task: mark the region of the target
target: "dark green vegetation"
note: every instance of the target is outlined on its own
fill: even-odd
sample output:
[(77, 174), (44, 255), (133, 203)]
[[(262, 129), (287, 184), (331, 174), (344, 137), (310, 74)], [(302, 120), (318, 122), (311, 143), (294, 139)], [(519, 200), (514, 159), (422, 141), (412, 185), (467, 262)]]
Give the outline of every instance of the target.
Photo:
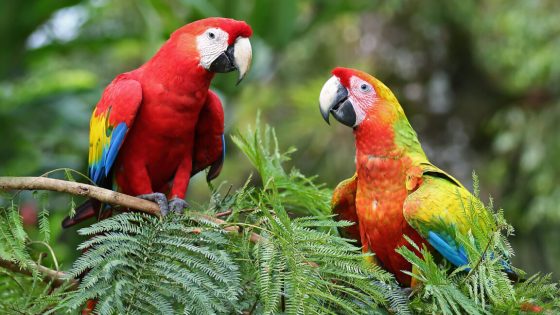
[[(483, 196), (492, 195), (517, 233), (511, 239), (517, 254), (513, 259), (514, 264), (532, 274), (538, 271), (560, 274), (560, 231), (557, 227), (560, 222), (560, 138), (557, 133), (560, 120), (560, 63), (556, 60), (560, 45), (559, 2), (550, 0), (536, 1), (376, 1), (262, 0), (236, 1), (156, 0), (26, 1), (0, 1), (0, 175), (37, 175), (59, 168), (86, 169), (89, 115), (103, 88), (117, 74), (135, 68), (151, 56), (174, 29), (194, 19), (218, 15), (247, 20), (256, 32), (253, 40), (254, 62), (248, 78), (237, 88), (234, 74), (217, 76), (214, 85), (225, 105), (227, 133), (253, 122), (259, 108), (263, 119), (275, 127), (283, 148), (298, 147), (286, 165), (295, 166), (305, 175), (318, 174), (317, 182), (326, 182), (330, 188), (353, 173), (353, 139), (348, 129), (338, 125), (326, 126), (319, 115), (317, 100), (320, 89), (334, 65), (360, 68), (375, 75), (393, 89), (417, 131), (431, 161), (456, 176), (468, 186), (473, 168), (480, 174)], [(45, 226), (50, 222), (50, 243), (63, 269), (68, 270), (79, 254), (75, 230), (61, 232), (59, 224), (70, 208), (67, 196), (19, 193), (15, 201), (24, 218), (24, 227), (33, 239), (39, 239), (38, 222)], [(239, 191), (254, 168), (230, 140), (223, 172), (216, 182), (228, 181), (217, 191), (225, 196), (231, 184), (233, 192)], [(329, 191), (306, 187), (300, 195), (283, 196), (302, 203), (283, 207), (292, 214), (317, 215), (325, 214)], [(210, 192), (201, 177), (188, 194), (191, 204), (201, 203), (204, 210)], [(293, 181), (301, 185), (308, 181), (306, 176), (293, 174), (291, 179), (274, 183), (280, 190)], [(43, 287), (38, 282), (25, 298), (29, 304)], [(266, 187), (266, 181), (254, 176), (248, 187)], [(34, 281), (14, 276), (25, 289)], [(42, 245), (32, 244), (35, 253), (48, 251)], [(52, 267), (54, 263), (50, 254), (43, 262)], [(50, 216), (44, 215), (43, 207), (50, 208)], [(9, 206), (11, 197), (5, 197), (4, 205)]]

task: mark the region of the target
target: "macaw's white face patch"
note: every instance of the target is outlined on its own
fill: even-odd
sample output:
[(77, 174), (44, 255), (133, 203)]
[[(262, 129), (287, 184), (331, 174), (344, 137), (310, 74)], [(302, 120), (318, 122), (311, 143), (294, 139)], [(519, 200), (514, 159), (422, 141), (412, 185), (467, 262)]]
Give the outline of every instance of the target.
[(197, 43), (197, 47), (200, 55), (200, 64), (203, 68), (208, 70), (213, 61), (220, 56), (220, 54), (226, 51), (228, 44), (229, 34), (221, 29), (219, 28), (210, 28), (196, 38)]
[(367, 110), (372, 106), (377, 95), (376, 94), (375, 90), (371, 84), (355, 76), (350, 77), (349, 98), (353, 105), (355, 111), (356, 117), (356, 121), (355, 126), (357, 126), (362, 122), (366, 115)]

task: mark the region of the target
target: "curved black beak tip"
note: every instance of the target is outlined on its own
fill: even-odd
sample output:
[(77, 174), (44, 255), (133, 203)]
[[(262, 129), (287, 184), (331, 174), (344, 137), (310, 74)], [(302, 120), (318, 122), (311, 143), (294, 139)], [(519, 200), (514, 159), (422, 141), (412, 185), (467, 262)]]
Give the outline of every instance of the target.
[(234, 60), (234, 46), (230, 45), (225, 52), (222, 52), (211, 64), (209, 68), (210, 71), (218, 73), (225, 73), (233, 71), (237, 69)]
[(328, 125), (330, 125), (330, 121), (329, 120), (330, 116), (330, 112), (321, 111), (322, 116), (325, 121)]
[(344, 98), (330, 110), (335, 119), (341, 123), (349, 127), (353, 128), (356, 123), (356, 113), (351, 102), (348, 98)]

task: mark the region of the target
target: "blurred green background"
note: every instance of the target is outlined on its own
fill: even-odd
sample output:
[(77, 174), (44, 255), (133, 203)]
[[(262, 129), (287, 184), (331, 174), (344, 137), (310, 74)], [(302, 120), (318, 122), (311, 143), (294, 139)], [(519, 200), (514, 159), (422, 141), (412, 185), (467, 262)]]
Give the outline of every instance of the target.
[[(250, 0), (246, 1), (160, 0), (84, 0), (3, 0), (0, 4), (0, 174), (17, 176), (38, 175), (53, 169), (67, 167), (85, 172), (87, 159), (89, 116), (104, 88), (116, 74), (136, 68), (152, 56), (173, 30), (195, 19), (212, 16), (226, 16), (247, 21), (253, 28), (253, 66), (247, 79), (239, 87), (235, 86), (236, 74), (217, 75), (213, 87), (223, 100), (228, 134), (254, 124), (257, 111), (261, 111), (261, 120), (275, 127), (282, 148), (298, 147), (290, 163), (307, 175), (319, 175), (318, 180), (333, 188), (339, 181), (352, 175), (354, 167), (354, 148), (351, 130), (339, 124), (325, 125), (318, 111), (318, 93), (334, 66), (355, 67), (375, 75), (392, 89), (399, 99), (431, 160), (471, 188), (473, 169), (480, 175), (482, 196), (493, 195), (496, 205), (505, 209), (506, 216), (517, 229), (513, 244), (517, 251), (514, 263), (530, 272), (554, 272), (557, 280), (560, 273), (560, 138), (560, 2), (552, 0), (516, 1), (496, 0), (404, 1)], [(77, 254), (75, 229), (61, 234), (58, 223), (69, 209), (69, 197), (51, 194), (52, 221), (56, 250), (67, 267)], [(230, 142), (223, 172), (217, 181), (226, 181), (235, 188), (242, 184), (252, 171), (248, 162)], [(24, 192), (18, 196), (22, 203), (22, 213), (30, 228), (35, 224), (36, 209), (42, 206)], [(187, 199), (202, 202), (208, 200), (209, 190), (200, 175), (192, 186)]]

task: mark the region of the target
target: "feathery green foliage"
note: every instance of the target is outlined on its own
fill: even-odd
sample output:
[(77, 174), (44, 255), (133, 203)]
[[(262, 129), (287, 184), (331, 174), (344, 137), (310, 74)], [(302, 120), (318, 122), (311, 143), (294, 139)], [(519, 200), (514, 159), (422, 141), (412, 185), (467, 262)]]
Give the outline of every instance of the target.
[(23, 269), (28, 269), (32, 260), (27, 248), (28, 236), (23, 228), (22, 219), (19, 214), (18, 207), (12, 199), (8, 207), (0, 206), (0, 258), (8, 261), (12, 261), (17, 264)]
[[(69, 288), (69, 284), (55, 285), (42, 279), (37, 268), (46, 256), (53, 254), (53, 250), (48, 244), (48, 235), (50, 235), (50, 227), (42, 222), (40, 229), (45, 240), (32, 241), (24, 229), (17, 205), (11, 200), (8, 207), (0, 206), (0, 260), (26, 271), (24, 274), (0, 267), (0, 314), (42, 314), (59, 303)], [(35, 243), (39, 243), (48, 249), (45, 253), (31, 247)], [(52, 258), (56, 265), (56, 256)], [(42, 197), (44, 201), (47, 197)], [(46, 212), (46, 208), (42, 210)]]
[[(397, 249), (418, 271), (412, 275), (421, 283), (411, 294), (398, 286), (392, 275), (370, 263), (372, 254), (363, 254), (354, 242), (340, 237), (336, 229), (352, 223), (335, 220), (329, 209), (331, 191), (295, 170), (285, 171), (284, 165), (293, 149), (281, 153), (273, 128), (266, 126), (263, 131), (257, 123), (256, 130), (234, 136), (233, 140), (254, 165), (260, 176), (260, 185), (252, 186), (249, 179), (243, 187), (222, 196), (219, 187), (214, 189), (209, 205), (188, 209), (184, 215), (172, 214), (164, 218), (129, 212), (119, 214), (80, 230), (80, 234), (91, 237), (77, 248), (84, 252), (68, 272), (69, 276), (82, 278), (78, 289), (65, 285), (58, 287), (43, 280), (36, 268), (42, 257), (31, 244), (39, 243), (54, 255), (49, 245), (50, 227), (46, 223), (48, 199), (45, 194), (35, 194), (41, 205), (39, 241), (31, 240), (23, 227), (16, 203), (12, 201), (0, 210), (0, 257), (30, 271), (30, 275), (20, 274), (0, 267), (0, 313), (75, 313), (90, 299), (98, 300), (95, 311), (100, 314), (233, 314), (247, 312), (251, 314), (425, 314), (504, 314), (517, 313), (534, 305), (553, 311), (560, 310), (560, 288), (546, 276), (535, 275), (519, 283), (510, 282), (504, 268), (510, 268), (523, 275), (507, 263), (513, 252), (506, 239), (514, 230), (504, 219), (502, 210), (494, 211), (491, 199), (489, 205), (469, 212), (491, 214), (472, 217), (474, 227), (466, 236), (452, 231), (465, 250), (470, 262), (468, 266), (456, 269), (425, 248), (418, 248), (421, 258), (405, 247)], [(219, 224), (209, 218), (219, 212), (225, 223)], [(475, 197), (478, 197), (478, 179), (474, 176)], [(479, 226), (491, 227), (492, 234), (488, 234)], [(236, 226), (238, 230), (224, 230), (229, 226)]]
[[(292, 170), (288, 175), (284, 170), (281, 162), (288, 160), (291, 149), (285, 153), (280, 153), (274, 130), (267, 126), (263, 133), (258, 126), (255, 132), (249, 131), (247, 135), (234, 137), (234, 141), (249, 158), (261, 176), (263, 187), (243, 196), (238, 204), (244, 207), (252, 206), (255, 210), (247, 218), (246, 224), (263, 237), (254, 247), (250, 262), (257, 271), (258, 313), (271, 314), (283, 311), (289, 314), (358, 314), (369, 313), (383, 304), (387, 303), (381, 282), (389, 282), (392, 277), (378, 267), (367, 263), (366, 258), (358, 248), (336, 234), (336, 228), (352, 224), (344, 221), (335, 222), (332, 217), (324, 215), (324, 208), (328, 207), (330, 192), (321, 186), (313, 183), (313, 179), (304, 178), (297, 170)], [(304, 212), (315, 216), (296, 217)]]
[(69, 273), (72, 277), (83, 276), (79, 289), (69, 296), (62, 305), (70, 310), (76, 310), (89, 299), (98, 299), (95, 311), (101, 314), (126, 314), (131, 313), (154, 314), (170, 314), (178, 312), (186, 314), (222, 314), (232, 310), (239, 294), (239, 276), (238, 269), (231, 256), (223, 249), (229, 242), (221, 228), (201, 218), (189, 215), (180, 216), (170, 215), (162, 219), (143, 214), (131, 213), (124, 213), (79, 230), (80, 234), (93, 236), (77, 248), (86, 252), (75, 262)]
[[(291, 146), (286, 152), (281, 153), (279, 147), (275, 132), (270, 126), (266, 125), (262, 135), (259, 125), (259, 117), (257, 117), (257, 130), (253, 131), (249, 128), (246, 136), (232, 136), (232, 140), (247, 157), (258, 172), (264, 184), (270, 179), (274, 179), (274, 189), (276, 189), (278, 194), (277, 198), (282, 199), (282, 203), (290, 207), (290, 211), (305, 215), (310, 215), (325, 217), (331, 212), (330, 207), (330, 203), (331, 191), (314, 182), (316, 177), (307, 177), (302, 174), (296, 169), (291, 169), (288, 173), (281, 164), (290, 160), (290, 155), (297, 150)], [(265, 185), (265, 189), (270, 188)]]
[(66, 296), (69, 286), (65, 285), (58, 287), (53, 287), (51, 283), (47, 283), (36, 277), (24, 275), (7, 270), (0, 270), (0, 314), (43, 314), (55, 305), (58, 305), (62, 299)]

